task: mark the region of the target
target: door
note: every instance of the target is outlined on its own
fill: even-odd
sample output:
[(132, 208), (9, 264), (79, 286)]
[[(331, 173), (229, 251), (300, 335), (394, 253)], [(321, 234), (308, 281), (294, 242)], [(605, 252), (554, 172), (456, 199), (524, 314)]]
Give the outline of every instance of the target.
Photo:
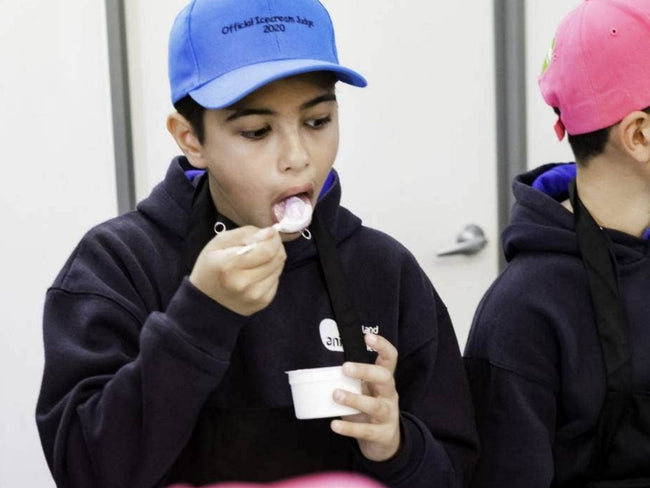
[[(434, 284), (449, 309), (461, 346), (465, 341), (477, 303), (497, 273), (498, 232), (497, 227), (493, 29), (492, 4), (483, 0), (438, 3), (422, 0), (399, 2), (392, 0), (322, 0), (334, 20), (340, 61), (364, 74), (370, 86), (360, 89), (341, 84), (337, 87), (341, 116), (341, 147), (335, 167), (342, 177), (343, 203), (361, 217), (366, 224), (391, 234), (411, 250)], [(166, 39), (174, 16), (186, 2), (182, 0), (127, 2), (128, 34), (134, 130), (137, 198), (141, 200), (164, 175), (170, 157), (178, 152), (164, 126), (166, 116), (172, 108), (169, 100), (166, 70)], [(438, 257), (436, 253), (454, 246), (458, 236), (467, 224), (475, 224), (483, 230), (488, 243), (478, 254)]]
[[(476, 305), (497, 273), (497, 221), (493, 29), (492, 4), (483, 0), (438, 3), (425, 0), (398, 2), (391, 0), (356, 1), (342, 0), (325, 0), (336, 28), (341, 61), (358, 69), (368, 78), (369, 86), (362, 90), (340, 87), (342, 143), (337, 164), (343, 182), (343, 203), (359, 214), (367, 225), (383, 230), (398, 239), (414, 254), (448, 307), (461, 347), (465, 341)], [(478, 225), (485, 233), (487, 244), (478, 254), (437, 257), (438, 253), (455, 246), (457, 237), (468, 224)]]

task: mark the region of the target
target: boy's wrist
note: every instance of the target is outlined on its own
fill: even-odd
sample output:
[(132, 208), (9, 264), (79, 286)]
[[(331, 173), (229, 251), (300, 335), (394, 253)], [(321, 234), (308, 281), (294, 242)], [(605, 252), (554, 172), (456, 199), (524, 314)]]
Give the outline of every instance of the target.
[(412, 462), (411, 457), (413, 450), (413, 436), (406, 432), (404, 425), (404, 418), (400, 415), (400, 443), (395, 453), (388, 459), (381, 461), (374, 461), (367, 458), (359, 451), (360, 463), (364, 471), (372, 474), (382, 480), (393, 480), (407, 476)]

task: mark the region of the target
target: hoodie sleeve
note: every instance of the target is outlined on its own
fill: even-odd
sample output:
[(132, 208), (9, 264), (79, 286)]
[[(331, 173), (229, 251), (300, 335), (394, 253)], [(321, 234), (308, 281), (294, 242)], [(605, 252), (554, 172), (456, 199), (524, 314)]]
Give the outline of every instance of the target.
[(242, 325), (241, 317), (224, 308), (199, 291), (186, 279), (181, 283), (165, 310), (148, 314), (137, 295), (123, 291), (136, 288), (123, 281), (121, 286), (115, 286), (120, 266), (112, 266), (113, 272), (97, 275), (97, 256), (73, 256), (47, 295), (44, 313), (45, 368), (36, 414), (40, 436), (48, 463), (58, 487), (158, 487), (190, 437), (200, 410), (207, 397), (221, 381)]
[(559, 298), (547, 300), (554, 305), (545, 310), (541, 305), (555, 288), (550, 287), (544, 272), (531, 275), (515, 267), (502, 274), (485, 296), (477, 311), (465, 351), (465, 363), (472, 393), (482, 451), (472, 483), (474, 488), (503, 487), (547, 488), (552, 485), (555, 474), (553, 452), (557, 414), (560, 354), (554, 332), (554, 326), (563, 307)]
[(466, 359), (466, 366), (471, 385), (482, 448), (482, 454), (477, 466), (472, 483), (472, 488), (494, 488), (507, 486), (514, 488), (547, 488), (551, 486), (554, 478), (554, 465), (552, 449), (556, 397), (549, 387), (480, 359)]
[(370, 473), (388, 486), (399, 488), (466, 487), (478, 455), (478, 440), (468, 384), (458, 345), (448, 312), (425, 275), (418, 267), (418, 273), (407, 273), (402, 280), (401, 333), (398, 350), (400, 357), (395, 375), (401, 413), (402, 447), (394, 459), (381, 463), (371, 462), (360, 456), (363, 471)]

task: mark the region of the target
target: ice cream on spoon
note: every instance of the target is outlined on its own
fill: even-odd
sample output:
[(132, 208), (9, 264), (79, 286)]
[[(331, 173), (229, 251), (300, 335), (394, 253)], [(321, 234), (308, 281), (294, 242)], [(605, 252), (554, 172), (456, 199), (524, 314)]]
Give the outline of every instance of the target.
[(312, 212), (312, 207), (307, 197), (292, 196), (273, 205), (273, 212), (278, 221), (273, 227), (281, 233), (294, 233), (299, 232), (308, 227), (311, 222)]
[[(311, 222), (313, 209), (311, 203), (306, 196), (292, 196), (273, 205), (273, 212), (278, 222), (272, 226), (276, 230), (281, 233), (295, 233), (300, 232), (307, 228)], [(255, 247), (257, 243), (252, 243), (239, 248), (236, 254), (241, 255), (247, 253)]]

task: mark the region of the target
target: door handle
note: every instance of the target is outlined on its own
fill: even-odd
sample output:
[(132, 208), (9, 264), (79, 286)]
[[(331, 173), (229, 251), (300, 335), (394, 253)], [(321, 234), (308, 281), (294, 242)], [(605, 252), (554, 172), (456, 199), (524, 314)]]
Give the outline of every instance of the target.
[(477, 253), (485, 247), (487, 240), (482, 229), (478, 225), (472, 224), (468, 224), (463, 229), (456, 239), (457, 244), (449, 249), (437, 252), (437, 257), (442, 257), (461, 254), (466, 255), (472, 255)]

